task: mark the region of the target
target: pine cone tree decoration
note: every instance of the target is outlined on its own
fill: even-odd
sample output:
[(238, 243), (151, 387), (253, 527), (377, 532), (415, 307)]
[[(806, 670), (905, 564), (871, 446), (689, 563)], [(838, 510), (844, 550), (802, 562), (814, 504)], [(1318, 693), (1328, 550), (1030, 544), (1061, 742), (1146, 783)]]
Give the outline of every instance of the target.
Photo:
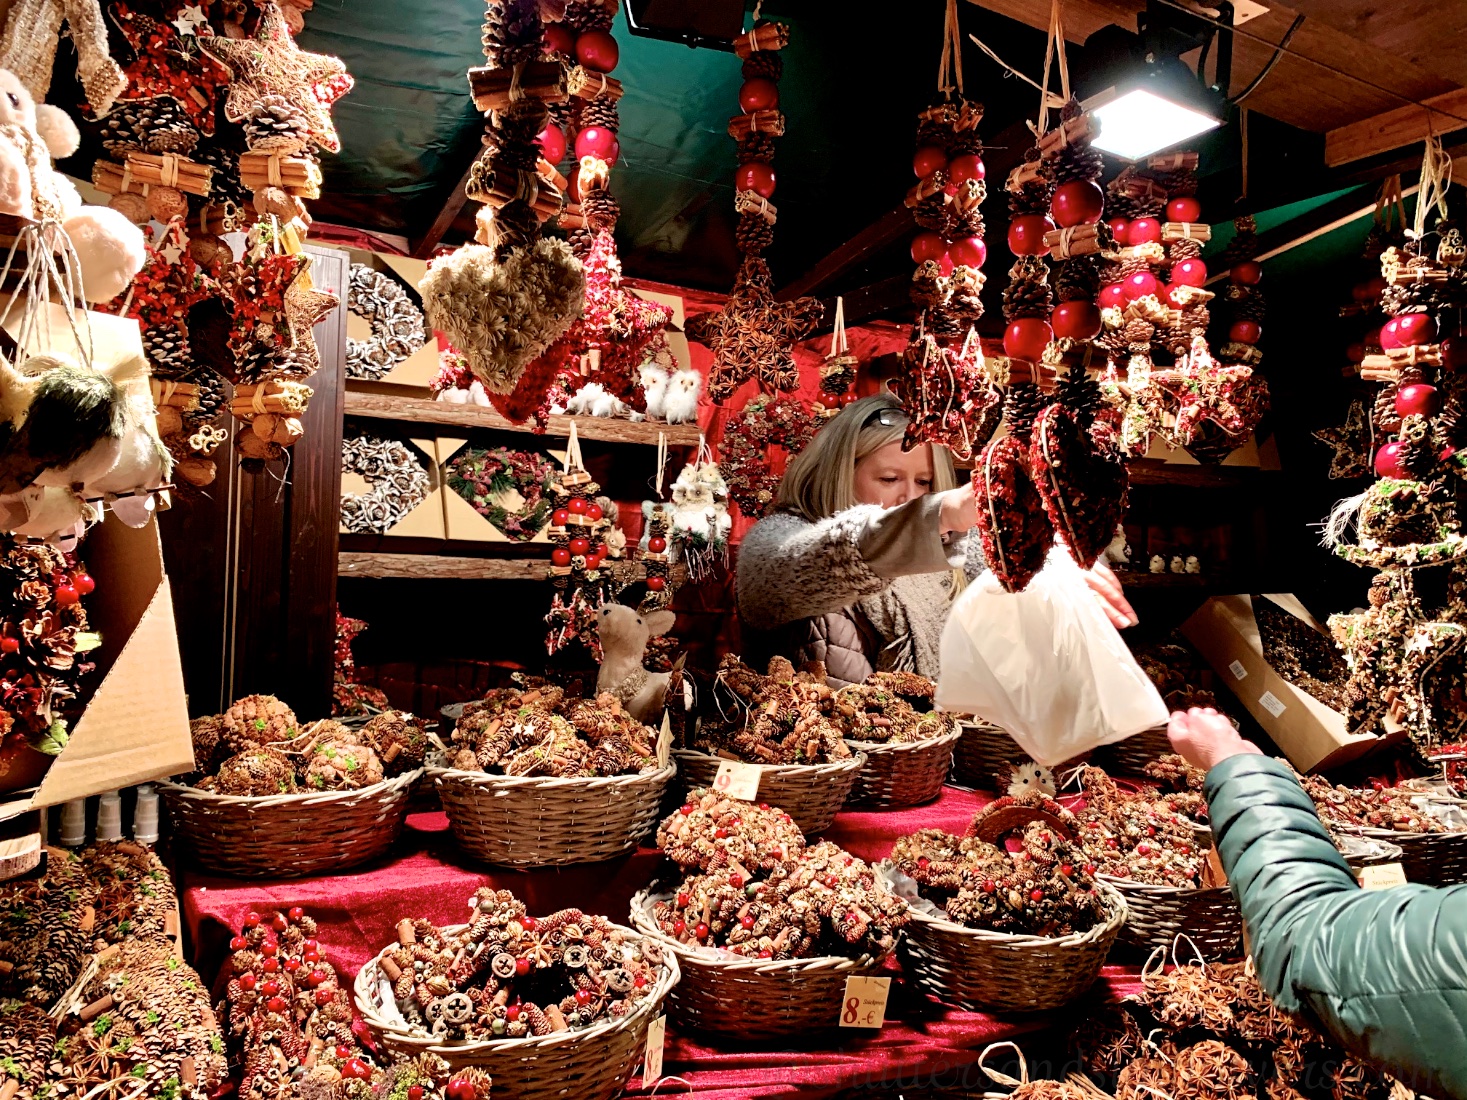
[(914, 149), (930, 146), (947, 150), (954, 137), (954, 133), (949, 126), (935, 119), (920, 119), (916, 131)]
[(1009, 387), (1004, 400), (1004, 421), (1008, 426), (1010, 435), (1022, 440), (1027, 438), (1038, 415), (1048, 403), (1045, 396), (1032, 380), (1013, 382)]
[(737, 145), (736, 154), (739, 164), (757, 162), (772, 163), (775, 153), (776, 144), (773, 135), (761, 132), (751, 134)]
[(593, 126), (606, 128), (615, 131), (619, 131), (619, 113), (616, 99), (607, 96), (586, 101), (580, 113), (580, 125), (582, 129)]
[(742, 64), (742, 75), (745, 80), (760, 78), (778, 82), (782, 75), (783, 65), (780, 53), (776, 51), (760, 51), (750, 55)]
[(773, 226), (762, 215), (752, 212), (747, 212), (739, 215), (735, 235), (737, 248), (746, 255), (757, 255), (763, 253), (773, 242)]
[(1048, 282), (1048, 270), (1041, 257), (1025, 256), (1018, 259), (1009, 272), (1010, 281), (1003, 294), (1003, 310), (1005, 319), (1009, 321), (1025, 317), (1041, 317), (1048, 318), (1053, 308), (1053, 294)]
[(542, 53), (543, 31), (537, 0), (488, 0), (481, 39), (485, 56), (492, 66), (504, 68), (536, 59)]
[(985, 149), (977, 127), (954, 132), (948, 144), (948, 150), (951, 157), (963, 155), (973, 155), (980, 156), (984, 153)]
[(267, 95), (261, 97), (244, 123), (245, 139), (251, 151), (270, 153), (290, 153), (303, 149), (310, 137), (310, 124), (302, 112), (287, 98), (277, 95)]
[(1241, 261), (1253, 259), (1258, 250), (1256, 221), (1250, 214), (1234, 218), (1235, 234), (1218, 257), (1216, 263), (1219, 269), (1230, 268)]
[(141, 332), (143, 349), (155, 376), (162, 378), (176, 379), (181, 377), (191, 368), (192, 364), (186, 332), (176, 324), (162, 324), (148, 327)]

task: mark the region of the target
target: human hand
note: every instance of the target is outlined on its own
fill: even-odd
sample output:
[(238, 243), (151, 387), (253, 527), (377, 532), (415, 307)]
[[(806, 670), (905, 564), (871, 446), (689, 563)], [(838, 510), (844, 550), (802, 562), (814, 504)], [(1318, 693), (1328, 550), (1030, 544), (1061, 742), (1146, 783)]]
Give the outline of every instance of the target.
[(1240, 754), (1263, 754), (1258, 746), (1242, 737), (1229, 720), (1212, 708), (1193, 708), (1186, 712), (1176, 711), (1171, 716), (1167, 732), (1173, 748), (1191, 764), (1206, 771), (1227, 758)]
[(1122, 587), (1112, 570), (1102, 562), (1097, 562), (1092, 568), (1084, 573), (1086, 583), (1098, 597), (1109, 620), (1118, 630), (1133, 626), (1140, 620), (1124, 595)]
[(957, 488), (942, 493), (939, 515), (941, 534), (965, 533), (977, 524), (976, 499), (972, 480)]

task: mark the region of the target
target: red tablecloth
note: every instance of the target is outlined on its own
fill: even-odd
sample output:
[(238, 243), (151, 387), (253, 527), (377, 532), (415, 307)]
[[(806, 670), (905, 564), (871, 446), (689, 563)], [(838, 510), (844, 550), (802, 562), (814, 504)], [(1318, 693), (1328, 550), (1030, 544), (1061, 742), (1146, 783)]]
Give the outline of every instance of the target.
[[(615, 861), (560, 869), (517, 871), (486, 868), (472, 862), (456, 848), (443, 813), (410, 814), (405, 832), (388, 857), (346, 874), (294, 880), (240, 881), (179, 868), (180, 895), (199, 970), (211, 980), (227, 953), (227, 941), (251, 909), (266, 915), (299, 904), (317, 919), (323, 954), (345, 975), (354, 975), (360, 966), (394, 938), (394, 925), (404, 916), (421, 916), (438, 923), (456, 923), (468, 917), (467, 901), (481, 884), (510, 889), (540, 915), (571, 905), (626, 923), (631, 896), (650, 881), (661, 861), (660, 853), (646, 848)], [(833, 1097), (849, 1089), (940, 1084), (981, 1084), (974, 1062), (987, 1045), (1061, 1024), (1081, 1007), (1039, 1017), (999, 1017), (945, 1009), (895, 981), (886, 1025), (879, 1033), (853, 1032), (803, 1045), (738, 1052), (669, 1030), (663, 1074), (684, 1078), (689, 1087), (664, 1080), (656, 1095), (693, 1091), (703, 1100), (764, 1100), (797, 1096), (803, 1100)], [(988, 796), (949, 787), (935, 803), (907, 810), (843, 812), (824, 835), (865, 860), (884, 859), (897, 838), (931, 826), (961, 833)], [(1124, 994), (1136, 983), (1135, 968), (1110, 967), (1090, 998)], [(628, 1095), (647, 1096), (635, 1078)]]

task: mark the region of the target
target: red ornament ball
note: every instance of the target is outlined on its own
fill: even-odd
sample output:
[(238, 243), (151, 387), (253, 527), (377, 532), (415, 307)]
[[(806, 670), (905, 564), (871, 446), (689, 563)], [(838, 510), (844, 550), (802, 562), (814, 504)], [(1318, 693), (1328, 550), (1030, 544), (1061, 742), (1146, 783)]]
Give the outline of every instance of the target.
[(234, 936), (230, 942), (230, 947), (232, 951), (239, 951), (244, 949), (247, 945), (246, 939), (242, 936)]
[(1107, 223), (1111, 230), (1117, 242), (1124, 244), (1127, 238), (1130, 224), (1129, 220), (1123, 217), (1107, 218)]
[(1257, 343), (1261, 336), (1261, 326), (1256, 322), (1249, 320), (1240, 320), (1233, 323), (1229, 329), (1229, 340), (1238, 343), (1251, 345)]
[(1143, 297), (1157, 294), (1159, 287), (1159, 283), (1155, 276), (1147, 271), (1137, 271), (1126, 277), (1121, 284), (1124, 289), (1125, 298), (1129, 301), (1134, 301)]
[(600, 504), (594, 501), (588, 503), (585, 513), (586, 518), (594, 522), (603, 518), (604, 513)]
[(925, 178), (935, 172), (948, 167), (948, 158), (944, 150), (935, 146), (924, 146), (917, 149), (914, 155), (912, 164), (914, 173), (918, 178)]
[(260, 924), (261, 918), (257, 912), (249, 911), (243, 921), (243, 927), (248, 928), (252, 928)]
[(407, 1100), (423, 1100), (424, 1092), (423, 1087), (419, 1085), (411, 1085), (407, 1091)]
[(1123, 308), (1127, 301), (1124, 284), (1117, 282), (1102, 287), (1098, 295), (1099, 306), (1103, 309), (1108, 308)]
[(1128, 226), (1126, 243), (1133, 246), (1160, 241), (1162, 234), (1162, 224), (1158, 219), (1150, 217), (1144, 217), (1133, 220)]
[(1382, 345), (1384, 349), (1402, 348), (1433, 343), (1437, 335), (1437, 327), (1431, 316), (1425, 313), (1404, 313), (1391, 318), (1382, 329)]
[(339, 1043), (335, 1049), (337, 1059), (346, 1060), (352, 1056), (352, 1048), (347, 1044), (343, 1043)]
[(289, 973), (295, 973), (301, 966), (301, 960), (292, 957), (285, 960), (284, 965), (284, 969)]
[(324, 971), (320, 969), (315, 969), (308, 975), (306, 980), (308, 987), (314, 989), (326, 983), (328, 979), (328, 974)]
[(269, 1012), (278, 1014), (284, 1012), (286, 1007), (286, 1003), (284, 999), (278, 996), (267, 999), (266, 1007)]
[(265, 981), (261, 986), (261, 991), (265, 996), (270, 997), (278, 995), (280, 991), (280, 984), (278, 980), (272, 978)]
[(286, 930), (288, 926), (288, 921), (284, 913), (277, 913), (272, 919), (271, 923), (276, 932), (282, 932)]
[(1174, 265), (1171, 270), (1171, 281), (1176, 284), (1193, 287), (1201, 287), (1207, 280), (1207, 270), (1203, 261), (1198, 258), (1187, 258)]
[(1008, 230), (1007, 239), (1010, 250), (1016, 255), (1043, 255), (1049, 250), (1044, 241), (1044, 235), (1055, 228), (1054, 222), (1048, 217), (1038, 214), (1018, 215), (1011, 220)]
[(262, 960), (261, 967), (262, 971), (268, 974), (279, 972), (279, 962), (278, 958), (268, 957)]
[(655, 592), (664, 590), (666, 586), (666, 579), (659, 575), (653, 575), (646, 578), (646, 582), (648, 589)]
[(1252, 286), (1261, 282), (1263, 271), (1261, 265), (1257, 261), (1247, 260), (1234, 264), (1229, 273), (1230, 280), (1235, 284)]
[(779, 92), (777, 84), (770, 80), (762, 77), (752, 77), (743, 84), (739, 93), (739, 102), (741, 110), (746, 113), (776, 108), (779, 102)]
[(1425, 416), (1435, 415), (1441, 408), (1442, 402), (1440, 393), (1436, 387), (1428, 384), (1410, 384), (1400, 388), (1395, 397), (1394, 404), (1397, 414), (1402, 417), (1414, 415)]
[(60, 607), (67, 607), (75, 605), (80, 602), (80, 594), (73, 585), (66, 583), (57, 586), (55, 593), (55, 602)]
[(930, 260), (940, 262), (947, 252), (947, 244), (939, 234), (934, 232), (920, 232), (912, 240), (910, 252), (913, 262), (919, 264)]
[(941, 275), (946, 276), (950, 275), (954, 269), (955, 265), (950, 255), (945, 252), (939, 261), (939, 267)]
[(551, 517), (551, 523), (555, 526), (565, 526), (569, 521), (569, 510), (565, 508), (553, 510)]
[(445, 1089), (445, 1100), (477, 1100), (477, 1091), (472, 1082), (463, 1078), (456, 1077), (449, 1080)]
[(574, 497), (567, 503), (567, 511), (572, 514), (583, 515), (587, 510), (589, 503), (584, 497)]
[(299, 906), (294, 906), (289, 909), (287, 914), (289, 921), (298, 922), (304, 918), (305, 912), (303, 908)]
[(1440, 342), (1441, 353), (1444, 367), (1453, 371), (1460, 370), (1467, 366), (1467, 336), (1459, 334), (1443, 337)]
[(1100, 310), (1088, 300), (1072, 300), (1059, 303), (1054, 310), (1051, 319), (1051, 325), (1055, 336), (1077, 340), (1089, 340), (1100, 332), (1102, 325)]
[(558, 164), (564, 159), (568, 146), (565, 132), (557, 125), (549, 123), (536, 138), (541, 150), (541, 154), (551, 165)]
[(0, 653), (9, 654), (13, 654), (18, 652), (20, 648), (20, 642), (17, 638), (10, 636), (0, 637)]
[(588, 126), (578, 132), (575, 142), (575, 154), (578, 159), (589, 156), (610, 162), (613, 158), (613, 151), (617, 144), (616, 132), (604, 126)]
[(268, 959), (278, 954), (278, 945), (273, 942), (265, 942), (260, 948), (262, 955)]
[(1406, 445), (1399, 441), (1392, 441), (1383, 445), (1376, 453), (1374, 459), (1374, 468), (1377, 475), (1384, 478), (1403, 479), (1408, 476), (1401, 463), (1401, 453)]
[(984, 180), (986, 175), (986, 167), (981, 157), (975, 154), (964, 154), (952, 159), (948, 166), (948, 172), (951, 179), (956, 183), (962, 183), (968, 180)]
[(1201, 204), (1193, 197), (1183, 197), (1169, 201), (1166, 207), (1166, 215), (1169, 221), (1188, 223), (1196, 222), (1201, 216)]
[(589, 553), (591, 548), (589, 539), (582, 537), (578, 537), (569, 540), (569, 550), (572, 555), (576, 555), (583, 556)]
[(776, 174), (769, 164), (759, 161), (752, 161), (739, 166), (735, 174), (735, 186), (740, 191), (753, 191), (765, 198), (771, 197), (776, 187)]
[(1092, 224), (1099, 221), (1104, 207), (1104, 193), (1098, 185), (1089, 180), (1073, 180), (1059, 185), (1054, 192), (1051, 204), (1054, 222), (1060, 227), (1067, 228), (1083, 224)]
[(667, 540), (661, 536), (651, 536), (648, 541), (648, 551), (652, 553), (664, 553), (667, 547)]
[(1053, 337), (1053, 331), (1049, 323), (1038, 317), (1017, 318), (1009, 324), (1005, 331), (1003, 342), (1005, 354), (1013, 359), (1034, 362), (1039, 359)]
[(609, 73), (615, 69), (619, 60), (619, 47), (615, 38), (605, 31), (592, 30), (584, 32), (576, 38), (574, 49), (576, 60), (583, 67), (594, 72)]
[(241, 988), (248, 992), (255, 990), (257, 983), (257, 979), (255, 975), (251, 973), (247, 973), (240, 976), (238, 980)]
[(546, 52), (568, 56), (572, 55), (575, 49), (575, 37), (572, 31), (562, 23), (550, 23), (545, 25), (544, 32), (544, 43)]
[(1358, 365), (1362, 360), (1366, 353), (1366, 349), (1363, 342), (1358, 342), (1347, 345), (1346, 356), (1349, 361)]
[(94, 579), (88, 574), (84, 572), (80, 572), (73, 575), (72, 580), (72, 584), (81, 596), (86, 596), (91, 594), (95, 589), (96, 585)]
[(709, 927), (705, 922), (700, 922), (695, 926), (694, 933), (696, 938), (700, 940), (708, 938), (709, 932)]
[(955, 239), (948, 247), (948, 254), (955, 265), (980, 268), (986, 260), (987, 249), (984, 241), (979, 235)]

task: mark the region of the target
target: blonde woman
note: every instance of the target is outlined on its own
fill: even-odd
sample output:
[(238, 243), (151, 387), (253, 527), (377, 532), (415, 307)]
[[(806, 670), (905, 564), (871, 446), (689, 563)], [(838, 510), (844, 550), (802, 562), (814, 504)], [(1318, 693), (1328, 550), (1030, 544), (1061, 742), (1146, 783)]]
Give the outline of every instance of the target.
[[(899, 402), (887, 393), (859, 399), (829, 421), (784, 473), (773, 514), (757, 523), (740, 544), (736, 582), (745, 657), (758, 668), (772, 655), (787, 655), (796, 665), (823, 660), (832, 687), (859, 682), (877, 670), (902, 669), (937, 678), (939, 637), (952, 599), (967, 580), (983, 569), (976, 538), (967, 537), (977, 518), (971, 485), (958, 486), (948, 450), (925, 445), (903, 452), (902, 441), (908, 419)], [(1100, 564), (1088, 577), (1118, 629), (1135, 623), (1135, 616), (1111, 571)]]

